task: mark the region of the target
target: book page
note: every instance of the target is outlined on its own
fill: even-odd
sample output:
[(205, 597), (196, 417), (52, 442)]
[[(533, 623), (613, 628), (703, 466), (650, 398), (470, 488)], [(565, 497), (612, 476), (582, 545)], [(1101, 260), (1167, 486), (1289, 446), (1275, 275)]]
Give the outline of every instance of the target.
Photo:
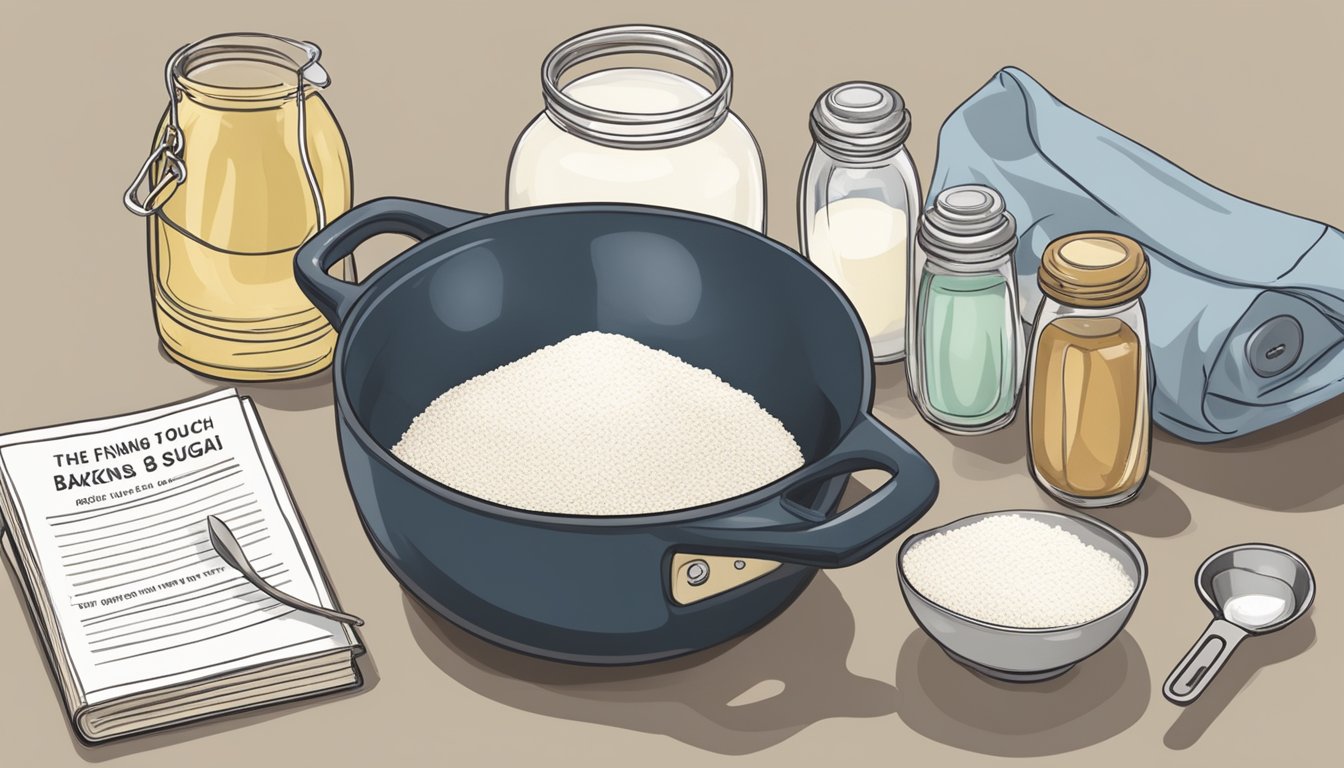
[(357, 641), (343, 624), (286, 607), (260, 592), (214, 553), (206, 528), (206, 515), (216, 515), (234, 531), (255, 569), (272, 585), (303, 600), (331, 607), (334, 603), (249, 402), (227, 391), (154, 411), (0, 437), (0, 465), (15, 513), (9, 525), (22, 526), (35, 589), (43, 590), (57, 619), (59, 634), (87, 703), (91, 704), (282, 659), (351, 646)]

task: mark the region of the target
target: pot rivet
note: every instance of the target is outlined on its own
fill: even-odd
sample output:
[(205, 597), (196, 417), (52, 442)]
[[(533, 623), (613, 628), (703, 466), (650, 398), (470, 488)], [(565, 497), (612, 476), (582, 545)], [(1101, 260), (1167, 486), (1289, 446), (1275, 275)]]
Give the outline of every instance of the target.
[(705, 583), (709, 579), (710, 569), (708, 563), (703, 560), (694, 560), (687, 564), (685, 572), (687, 583), (692, 586), (699, 586)]
[(733, 565), (736, 570), (743, 570), (746, 566), (745, 561), (740, 559), (734, 561)]

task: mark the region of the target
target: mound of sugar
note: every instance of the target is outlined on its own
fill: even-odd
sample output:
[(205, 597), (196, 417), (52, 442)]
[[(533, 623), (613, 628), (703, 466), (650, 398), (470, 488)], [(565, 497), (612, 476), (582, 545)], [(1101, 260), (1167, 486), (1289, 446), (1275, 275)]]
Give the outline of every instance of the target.
[(969, 525), (928, 537), (911, 546), (900, 564), (910, 585), (930, 600), (959, 614), (994, 624), (1022, 628), (1061, 627), (1084, 623), (1105, 615), (1123, 604), (1134, 593), (1135, 585), (1116, 558), (1081, 541), (1076, 535), (1038, 520), (1013, 514), (989, 516)]
[(768, 484), (803, 465), (803, 456), (791, 433), (749, 395), (674, 356), (619, 335), (591, 332), (571, 337), (452, 388), (434, 400), (411, 424), (392, 451), (400, 460), (446, 486), (492, 502), (528, 510), (578, 515), (647, 514), (696, 506), (737, 496)]

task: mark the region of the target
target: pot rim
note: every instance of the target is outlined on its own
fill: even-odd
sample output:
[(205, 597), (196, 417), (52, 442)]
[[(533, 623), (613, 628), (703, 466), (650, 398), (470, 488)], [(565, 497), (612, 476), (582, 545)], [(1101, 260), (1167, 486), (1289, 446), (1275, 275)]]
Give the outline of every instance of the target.
[[(589, 214), (632, 214), (680, 219), (739, 232), (789, 257), (796, 267), (803, 267), (822, 279), (846, 312), (858, 341), (867, 337), (853, 306), (835, 282), (791, 248), (737, 223), (683, 210), (647, 205), (604, 203), (574, 203), (543, 206), (486, 214), (412, 245), (360, 284), (360, 291), (342, 321), (332, 365), (336, 420), (350, 432), (366, 453), (407, 481), (442, 500), (479, 514), (559, 528), (612, 528), (649, 527), (704, 519), (741, 511), (745, 507), (758, 505), (783, 494), (814, 460), (764, 486), (733, 497), (693, 507), (645, 514), (601, 515), (575, 515), (522, 509), (486, 500), (437, 482), (394, 456), (373, 438), (358, 416), (346, 391), (344, 368), (348, 349), (361, 324), (379, 302), (432, 264), (480, 241), (475, 231), (515, 220), (552, 215)], [(871, 411), (874, 392), (874, 373), (870, 346), (864, 341), (858, 344), (861, 358), (861, 407), (840, 431), (835, 443)], [(432, 254), (413, 266), (411, 261), (451, 238), (464, 238), (463, 244)]]

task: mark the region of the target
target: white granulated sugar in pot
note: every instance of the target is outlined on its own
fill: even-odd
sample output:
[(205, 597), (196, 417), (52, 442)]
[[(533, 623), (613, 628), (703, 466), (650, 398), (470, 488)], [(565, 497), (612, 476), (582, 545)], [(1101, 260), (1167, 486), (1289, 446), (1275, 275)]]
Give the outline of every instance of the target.
[(400, 460), (446, 486), (492, 502), (528, 510), (577, 515), (644, 514), (681, 509), (734, 497), (768, 484), (803, 465), (803, 456), (791, 433), (748, 394), (733, 388), (709, 371), (620, 335), (591, 332), (570, 337), (447, 390), (417, 416), (392, 451)]
[(971, 618), (999, 625), (1021, 628), (1063, 627), (1083, 623), (1101, 617), (1123, 604), (1134, 593), (1135, 585), (1118, 560), (1058, 526), (1014, 514), (989, 516), (969, 525), (929, 536), (909, 548), (900, 564), (910, 585), (934, 603)]

